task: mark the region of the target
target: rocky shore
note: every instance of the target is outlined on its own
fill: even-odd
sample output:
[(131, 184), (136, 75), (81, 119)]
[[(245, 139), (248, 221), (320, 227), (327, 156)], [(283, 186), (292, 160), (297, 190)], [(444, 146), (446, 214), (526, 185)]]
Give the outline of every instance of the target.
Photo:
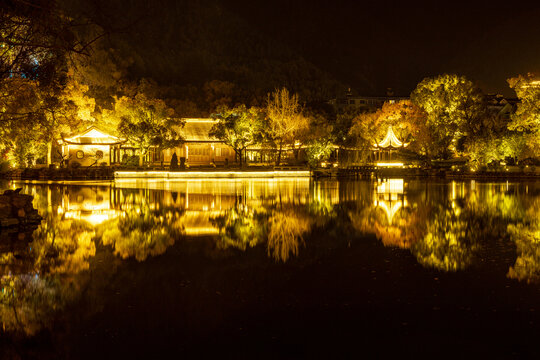
[(33, 206), (32, 202), (33, 200), (33, 196), (19, 193), (20, 189), (15, 190), (6, 190), (0, 197), (0, 232), (2, 232), (6, 229), (15, 228), (35, 226), (39, 225), (42, 219), (37, 210)]

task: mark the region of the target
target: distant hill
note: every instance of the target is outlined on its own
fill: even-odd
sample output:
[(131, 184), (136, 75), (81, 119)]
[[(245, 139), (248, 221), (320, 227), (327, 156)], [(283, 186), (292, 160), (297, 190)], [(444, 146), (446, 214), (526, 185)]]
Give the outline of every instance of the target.
[(233, 83), (240, 100), (263, 99), (269, 91), (284, 86), (299, 94), (304, 102), (326, 100), (344, 91), (344, 86), (332, 77), (299, 55), (292, 49), (261, 34), (240, 17), (221, 6), (217, 0), (157, 0), (153, 1), (137, 0), (98, 0), (87, 2), (80, 0), (79, 4), (70, 3), (71, 11), (84, 12), (103, 28), (111, 30), (110, 44), (120, 56), (131, 59), (128, 74), (134, 80), (141, 78), (151, 78), (159, 84), (176, 88), (176, 92), (193, 95), (193, 88), (201, 90), (205, 83), (215, 80)]

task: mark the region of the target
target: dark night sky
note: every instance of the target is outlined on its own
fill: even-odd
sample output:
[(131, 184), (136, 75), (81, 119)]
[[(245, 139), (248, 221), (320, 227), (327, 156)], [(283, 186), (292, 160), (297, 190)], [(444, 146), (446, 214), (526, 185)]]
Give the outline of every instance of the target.
[(540, 70), (540, 3), (527, 5), (523, 2), (475, 1), (422, 2), (372, 1), (368, 2), (345, 0), (328, 1), (310, 0), (278, 0), (266, 1), (226, 0), (222, 5), (239, 15), (264, 34), (284, 43), (324, 70), (334, 75), (337, 79), (364, 94), (382, 94), (388, 86), (394, 88), (398, 95), (406, 95), (425, 77), (445, 73), (457, 73), (465, 75), (477, 82), (487, 93), (496, 92), (512, 95), (512, 91), (507, 87), (506, 79), (512, 76)]

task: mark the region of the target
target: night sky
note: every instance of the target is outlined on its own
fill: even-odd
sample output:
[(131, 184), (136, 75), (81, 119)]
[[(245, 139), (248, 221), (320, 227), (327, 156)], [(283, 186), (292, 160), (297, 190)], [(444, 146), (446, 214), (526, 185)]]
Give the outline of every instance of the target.
[(507, 87), (506, 79), (512, 76), (540, 70), (540, 3), (482, 1), (414, 2), (372, 1), (368, 2), (348, 0), (327, 1), (313, 0), (274, 0), (270, 2), (242, 0), (227, 0), (222, 5), (239, 15), (264, 34), (287, 45), (312, 62), (361, 94), (374, 95), (384, 93), (387, 87), (392, 87), (398, 95), (406, 95), (425, 77), (445, 73), (456, 73), (465, 75), (478, 83), (485, 92), (512, 95), (512, 91)]

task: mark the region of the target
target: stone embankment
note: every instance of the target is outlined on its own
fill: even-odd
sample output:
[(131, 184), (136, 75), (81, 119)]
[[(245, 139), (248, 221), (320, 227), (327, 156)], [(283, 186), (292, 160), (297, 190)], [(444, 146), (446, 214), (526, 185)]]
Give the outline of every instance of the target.
[(16, 190), (6, 190), (0, 197), (0, 233), (5, 229), (20, 227), (26, 227), (39, 225), (42, 219), (37, 210), (33, 206), (32, 202), (34, 197), (30, 195), (20, 194), (20, 189)]

